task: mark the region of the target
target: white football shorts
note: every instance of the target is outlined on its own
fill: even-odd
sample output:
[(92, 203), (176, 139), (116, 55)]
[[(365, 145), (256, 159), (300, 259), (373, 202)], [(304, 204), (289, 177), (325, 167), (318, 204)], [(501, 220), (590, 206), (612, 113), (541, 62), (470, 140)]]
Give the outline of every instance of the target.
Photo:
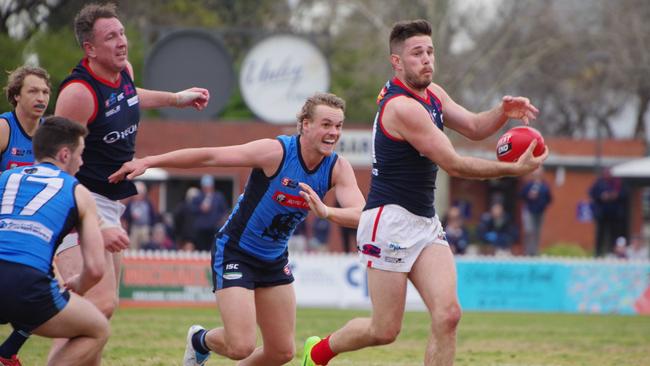
[[(98, 217), (100, 221), (100, 228), (103, 229), (117, 227), (122, 228), (120, 219), (125, 210), (125, 206), (118, 201), (115, 201), (98, 194), (90, 192), (96, 203)], [(62, 242), (57, 249), (56, 254), (58, 254), (65, 250), (77, 245), (79, 245), (78, 240), (78, 233), (75, 231), (65, 236)]]
[(448, 246), (442, 225), (437, 215), (431, 218), (415, 215), (399, 205), (390, 204), (365, 211), (361, 215), (357, 233), (357, 240), (361, 262), (368, 267), (395, 272), (410, 272), (414, 263), (424, 248), (434, 244)]

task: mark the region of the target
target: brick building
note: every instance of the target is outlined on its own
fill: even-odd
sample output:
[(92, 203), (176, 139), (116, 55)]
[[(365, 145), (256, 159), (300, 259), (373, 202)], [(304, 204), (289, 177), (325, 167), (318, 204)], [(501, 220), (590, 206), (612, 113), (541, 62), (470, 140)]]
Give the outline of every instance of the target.
[[(542, 248), (561, 242), (575, 243), (589, 251), (593, 249), (594, 229), (592, 222), (581, 222), (575, 213), (581, 201), (588, 200), (588, 189), (595, 179), (597, 166), (609, 166), (643, 156), (646, 151), (645, 142), (637, 140), (613, 140), (603, 141), (601, 146), (592, 140), (546, 139), (552, 155), (547, 160), (545, 176), (553, 191), (554, 201), (548, 209), (542, 237)], [(257, 122), (208, 122), (144, 120), (139, 127), (136, 157), (161, 153), (176, 149), (190, 147), (219, 146), (238, 144), (261, 138), (271, 138), (280, 134), (293, 134), (296, 130), (294, 125), (275, 125)], [(469, 225), (475, 224), (481, 213), (485, 211), (495, 194), (501, 195), (508, 210), (517, 218), (520, 207), (516, 195), (523, 179), (512, 178), (479, 181), (450, 178), (443, 173), (439, 177), (435, 203), (441, 217), (451, 203), (463, 200), (471, 206)], [(201, 174), (208, 173), (216, 177), (216, 185), (233, 203), (243, 190), (250, 170), (242, 168), (212, 168), (208, 169), (168, 169), (152, 172), (146, 178), (151, 181), (150, 194), (162, 211), (171, 210), (182, 200), (185, 190), (196, 183)], [(367, 194), (370, 178), (370, 146), (371, 132), (369, 126), (347, 123), (338, 150), (352, 162), (361, 191)], [(454, 142), (460, 153), (493, 159), (496, 138), (478, 143), (463, 140)], [(635, 187), (630, 202), (631, 211), (629, 227), (632, 234), (640, 232), (642, 224), (641, 188)], [(340, 251), (341, 245), (337, 227), (332, 227), (330, 250)], [(325, 199), (329, 204), (333, 204), (331, 195)], [(516, 246), (513, 251), (518, 252), (520, 248)]]

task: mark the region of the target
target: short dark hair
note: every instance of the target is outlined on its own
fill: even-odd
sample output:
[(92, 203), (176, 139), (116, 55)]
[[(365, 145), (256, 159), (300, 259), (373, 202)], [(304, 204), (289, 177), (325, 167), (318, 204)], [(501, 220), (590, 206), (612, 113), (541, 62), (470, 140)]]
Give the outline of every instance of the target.
[(93, 40), (93, 28), (96, 21), (102, 18), (118, 18), (117, 14), (116, 5), (113, 3), (100, 4), (96, 3), (91, 3), (83, 7), (75, 17), (74, 22), (74, 28), (75, 36), (79, 45), (83, 47), (84, 42), (91, 41)]
[(17, 105), (16, 96), (20, 95), (20, 92), (24, 83), (25, 78), (29, 75), (34, 75), (44, 80), (46, 83), (49, 89), (51, 89), (50, 77), (48, 73), (45, 69), (34, 66), (25, 65), (17, 68), (9, 73), (7, 85), (4, 88), (7, 100), (15, 108)]
[(432, 36), (432, 29), (430, 24), (427, 20), (421, 19), (416, 20), (410, 20), (397, 22), (393, 25), (389, 40), (389, 47), (391, 54), (397, 53), (396, 49), (400, 47), (405, 40), (414, 36), (423, 35)]
[(79, 144), (79, 137), (86, 137), (88, 133), (87, 127), (63, 117), (55, 116), (51, 116), (46, 118), (38, 127), (32, 139), (33, 150), (35, 159), (39, 161), (47, 157), (54, 158), (61, 148), (67, 147), (71, 150), (75, 150)]
[(345, 113), (345, 101), (341, 98), (333, 94), (329, 93), (321, 93), (319, 92), (309, 97), (303, 105), (300, 112), (297, 115), (297, 125), (298, 133), (301, 134), (302, 132), (302, 124), (303, 120), (308, 119), (312, 119), (316, 106), (320, 105), (324, 105), (333, 108), (340, 109)]

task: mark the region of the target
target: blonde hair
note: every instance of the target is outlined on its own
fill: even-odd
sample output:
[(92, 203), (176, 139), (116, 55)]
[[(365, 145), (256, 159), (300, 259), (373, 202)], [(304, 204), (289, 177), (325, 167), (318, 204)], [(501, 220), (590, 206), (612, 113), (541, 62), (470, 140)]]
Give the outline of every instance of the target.
[(297, 115), (297, 128), (298, 134), (302, 134), (302, 122), (306, 119), (312, 120), (315, 110), (316, 106), (323, 105), (334, 108), (339, 109), (345, 112), (345, 101), (341, 98), (333, 94), (329, 93), (317, 93), (310, 97), (309, 97), (303, 105), (300, 112)]

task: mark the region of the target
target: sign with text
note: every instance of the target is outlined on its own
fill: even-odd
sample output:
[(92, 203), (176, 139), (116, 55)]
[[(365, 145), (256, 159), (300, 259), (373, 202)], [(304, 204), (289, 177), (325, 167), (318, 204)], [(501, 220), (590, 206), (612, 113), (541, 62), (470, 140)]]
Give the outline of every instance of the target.
[(336, 152), (347, 159), (353, 167), (359, 167), (370, 168), (372, 165), (372, 130), (346, 130), (344, 125), (344, 128), (336, 147)]
[[(650, 314), (650, 262), (637, 262), (593, 260), (532, 259), (498, 259), (483, 257), (456, 257), (458, 293), (462, 309), (468, 311), (518, 311), (588, 313)], [(214, 305), (211, 280), (210, 255), (206, 252), (190, 257), (184, 253), (166, 252), (155, 255), (130, 252), (124, 257), (120, 291), (122, 305)], [(320, 254), (291, 254), (290, 263), (294, 278), (297, 306), (347, 308), (370, 308), (366, 270), (356, 255)], [(411, 310), (426, 310), (416, 289), (409, 282), (406, 297), (406, 309)]]
[(249, 108), (262, 120), (276, 124), (283, 124), (296, 123), (296, 115), (308, 97), (317, 92), (325, 92), (329, 89), (330, 77), (329, 66), (326, 59), (315, 45), (300, 37), (292, 35), (277, 35), (265, 39), (254, 47), (245, 57), (240, 74), (240, 87), (243, 98)]

